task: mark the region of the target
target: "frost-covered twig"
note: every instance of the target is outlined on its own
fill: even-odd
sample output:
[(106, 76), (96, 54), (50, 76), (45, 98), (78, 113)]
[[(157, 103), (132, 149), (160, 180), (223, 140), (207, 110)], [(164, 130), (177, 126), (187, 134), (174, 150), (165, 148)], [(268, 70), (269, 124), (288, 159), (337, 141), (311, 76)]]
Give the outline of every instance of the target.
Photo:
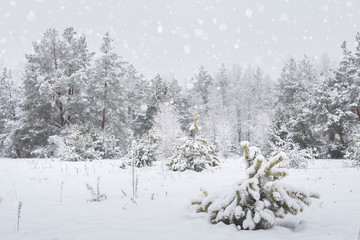
[(60, 197), (60, 204), (62, 201), (63, 187), (64, 182), (62, 180), (61, 184)]
[(21, 214), (22, 202), (20, 201), (18, 205), (18, 209), (17, 224), (17, 232), (19, 232), (20, 220)]
[(89, 201), (93, 202), (94, 201), (98, 202), (103, 200), (107, 199), (107, 196), (105, 194), (101, 194), (100, 191), (100, 177), (97, 178), (96, 192), (93, 187), (88, 184), (86, 184), (87, 189), (90, 193), (91, 195), (91, 199)]

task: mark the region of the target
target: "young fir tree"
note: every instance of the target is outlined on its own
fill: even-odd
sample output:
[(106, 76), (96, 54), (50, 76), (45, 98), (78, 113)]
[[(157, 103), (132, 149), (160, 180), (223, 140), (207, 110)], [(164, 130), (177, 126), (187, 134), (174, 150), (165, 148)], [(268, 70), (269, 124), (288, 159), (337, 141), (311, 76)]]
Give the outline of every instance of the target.
[(215, 146), (209, 145), (207, 141), (198, 137), (197, 134), (199, 130), (198, 123), (197, 125), (198, 116), (196, 113), (194, 116), (194, 122), (189, 129), (190, 131), (190, 137), (183, 140), (182, 144), (174, 147), (172, 156), (169, 161), (168, 166), (170, 170), (175, 171), (184, 171), (188, 169), (198, 172), (202, 171), (207, 168), (212, 167), (218, 166), (219, 162), (218, 158), (215, 155)]
[(130, 165), (131, 165), (133, 162), (135, 167), (140, 167), (151, 166), (157, 159), (156, 155), (157, 156), (156, 152), (157, 152), (159, 146), (158, 143), (159, 140), (157, 135), (156, 134), (155, 130), (152, 129), (143, 135), (141, 139), (137, 140), (133, 140), (130, 145), (128, 153), (126, 157), (125, 158), (125, 164)]
[(302, 189), (297, 189), (279, 181), (288, 174), (277, 167), (284, 159), (285, 155), (281, 153), (272, 158), (268, 159), (264, 158), (259, 149), (255, 147), (250, 147), (248, 142), (242, 142), (242, 146), (247, 169), (247, 178), (234, 186), (232, 190), (220, 196), (212, 196), (203, 190), (203, 196), (199, 199), (192, 202), (198, 213), (203, 212), (207, 214), (211, 223), (215, 224), (221, 222), (228, 224), (234, 224), (239, 229), (249, 230), (266, 229), (270, 228), (277, 218), (282, 218), (288, 214), (295, 215), (303, 211), (305, 207), (311, 205), (311, 198), (318, 198), (318, 195)]

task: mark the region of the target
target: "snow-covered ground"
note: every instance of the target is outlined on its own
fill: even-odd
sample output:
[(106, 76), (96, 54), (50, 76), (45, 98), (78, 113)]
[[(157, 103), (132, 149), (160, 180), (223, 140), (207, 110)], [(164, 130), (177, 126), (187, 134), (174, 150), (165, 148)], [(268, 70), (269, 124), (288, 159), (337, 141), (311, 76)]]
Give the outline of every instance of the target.
[[(202, 216), (191, 211), (189, 207), (190, 201), (199, 194), (202, 187), (211, 192), (220, 191), (244, 177), (244, 167), (239, 159), (229, 159), (222, 164), (221, 168), (200, 173), (189, 171), (180, 173), (164, 172), (160, 165), (136, 170), (138, 177), (138, 196), (135, 204), (131, 201), (132, 191), (132, 175), (131, 168), (121, 170), (119, 161), (100, 161), (75, 163), (46, 159), (0, 159), (0, 240), (17, 239), (51, 240), (80, 239), (167, 239), (204, 239), (208, 240), (215, 239), (277, 239), (310, 239), (343, 240), (358, 239), (360, 224), (360, 169), (348, 168), (349, 162), (337, 160), (317, 160), (306, 170), (290, 170), (289, 176), (283, 180), (288, 183), (321, 193), (321, 200), (313, 200), (313, 205), (297, 216), (289, 216), (278, 222), (276, 226), (269, 230), (249, 231), (238, 231), (235, 227), (222, 224), (212, 225)], [(100, 192), (107, 195), (107, 200), (99, 202), (90, 202), (91, 196), (86, 187), (86, 183), (96, 188), (97, 177), (100, 177)], [(17, 233), (18, 205), (22, 202), (19, 230)]]

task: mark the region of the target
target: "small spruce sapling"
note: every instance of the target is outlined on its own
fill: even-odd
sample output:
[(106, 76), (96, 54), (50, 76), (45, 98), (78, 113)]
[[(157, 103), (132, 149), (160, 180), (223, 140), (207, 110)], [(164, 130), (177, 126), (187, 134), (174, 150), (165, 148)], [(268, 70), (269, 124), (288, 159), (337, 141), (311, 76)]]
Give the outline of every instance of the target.
[(215, 224), (221, 222), (228, 224), (235, 224), (238, 229), (250, 230), (267, 229), (271, 227), (277, 218), (282, 218), (288, 214), (295, 215), (303, 211), (305, 207), (311, 205), (311, 198), (320, 198), (317, 194), (311, 193), (301, 189), (297, 189), (280, 181), (283, 178), (288, 174), (283, 170), (276, 167), (286, 158), (285, 154), (281, 153), (269, 159), (264, 158), (259, 149), (255, 147), (249, 147), (249, 142), (242, 142), (241, 144), (247, 166), (247, 178), (234, 186), (233, 190), (219, 196), (211, 196), (205, 191), (203, 191), (203, 196), (197, 200), (192, 202), (196, 209), (197, 213), (203, 212), (207, 214), (211, 223)]
[(193, 170), (199, 172), (210, 167), (218, 166), (219, 162), (218, 158), (215, 155), (215, 146), (208, 144), (207, 140), (201, 139), (197, 137), (197, 134), (200, 129), (197, 123), (198, 117), (197, 113), (194, 116), (194, 122), (189, 129), (190, 131), (190, 137), (183, 140), (183, 143), (179, 146), (174, 146), (173, 154), (168, 164), (169, 169), (173, 171), (184, 171), (188, 169)]

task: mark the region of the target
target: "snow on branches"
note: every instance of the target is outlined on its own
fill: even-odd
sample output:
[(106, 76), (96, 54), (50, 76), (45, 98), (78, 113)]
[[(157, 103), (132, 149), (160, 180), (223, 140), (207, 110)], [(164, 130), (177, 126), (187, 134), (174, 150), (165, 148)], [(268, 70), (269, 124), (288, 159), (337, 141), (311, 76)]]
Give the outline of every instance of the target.
[(154, 130), (150, 130), (149, 132), (145, 134), (142, 138), (137, 141), (135, 140), (132, 141), (128, 154), (125, 159), (126, 164), (129, 165), (134, 161), (134, 166), (139, 167), (151, 166), (154, 161), (156, 161), (156, 153), (158, 149), (159, 145), (158, 143), (159, 139)]
[(303, 189), (298, 189), (279, 181), (288, 174), (283, 170), (277, 167), (286, 157), (284, 153), (280, 153), (274, 157), (267, 159), (261, 154), (260, 149), (253, 147), (249, 147), (249, 142), (242, 142), (241, 144), (247, 166), (247, 178), (234, 186), (232, 190), (219, 196), (213, 196), (204, 191), (202, 197), (192, 202), (196, 209), (197, 214), (203, 212), (207, 214), (211, 223), (215, 224), (221, 222), (228, 224), (235, 224), (238, 229), (250, 230), (267, 229), (271, 227), (277, 218), (282, 218), (288, 214), (295, 215), (303, 211), (305, 207), (311, 205), (311, 198), (320, 198), (317, 194), (309, 192)]
[(207, 141), (203, 139), (197, 138), (197, 133), (200, 129), (197, 123), (198, 117), (197, 113), (194, 116), (194, 122), (189, 129), (190, 133), (190, 137), (183, 140), (183, 143), (179, 146), (175, 146), (173, 150), (174, 153), (168, 164), (169, 169), (175, 171), (185, 171), (186, 169), (193, 170), (199, 172), (207, 168), (217, 166), (219, 162), (218, 158), (215, 155), (215, 146), (209, 145)]

